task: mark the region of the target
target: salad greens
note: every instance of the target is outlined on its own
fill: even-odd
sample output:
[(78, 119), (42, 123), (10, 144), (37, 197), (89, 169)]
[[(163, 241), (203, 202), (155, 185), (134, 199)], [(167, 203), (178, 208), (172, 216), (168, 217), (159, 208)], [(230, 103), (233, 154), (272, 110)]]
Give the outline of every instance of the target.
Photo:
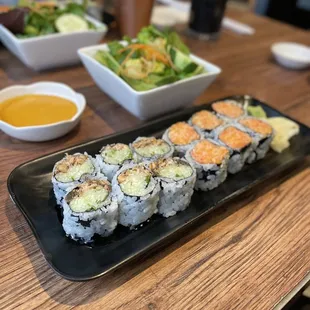
[(126, 44), (116, 41), (108, 43), (108, 51), (100, 50), (96, 52), (94, 58), (103, 65), (107, 67), (122, 78), (133, 88), (138, 91), (146, 91), (163, 85), (168, 84), (200, 74), (205, 72), (205, 68), (194, 62), (190, 57), (189, 49), (175, 32), (161, 32), (151, 25), (142, 29), (138, 34), (136, 41), (126, 36), (122, 39), (127, 42)]
[(24, 23), (22, 32), (16, 35), (20, 38), (26, 38), (61, 32), (66, 32), (83, 31), (91, 29), (96, 29), (96, 26), (91, 23), (84, 18), (87, 6), (87, 1), (84, 1), (83, 4), (79, 4), (72, 2), (67, 3), (64, 7), (59, 7), (53, 4), (44, 3), (40, 4), (29, 0), (20, 0), (16, 9), (17, 10), (22, 8), (27, 9), (27, 13), (24, 19), (20, 22)]

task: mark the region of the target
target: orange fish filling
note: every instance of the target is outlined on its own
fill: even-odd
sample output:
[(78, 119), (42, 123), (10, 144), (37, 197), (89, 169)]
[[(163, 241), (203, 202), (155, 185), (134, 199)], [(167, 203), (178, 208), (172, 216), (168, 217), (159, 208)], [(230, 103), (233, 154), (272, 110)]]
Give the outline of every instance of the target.
[(255, 132), (265, 136), (271, 135), (272, 133), (272, 127), (268, 124), (258, 119), (251, 118), (247, 118), (239, 121), (239, 123)]
[(191, 152), (191, 155), (193, 159), (197, 162), (201, 164), (217, 164), (217, 165), (221, 164), (229, 152), (225, 147), (221, 146), (219, 146), (207, 140), (202, 140), (201, 142), (197, 143)]
[(244, 110), (240, 107), (237, 105), (230, 102), (220, 101), (222, 102), (217, 102), (212, 104), (212, 108), (218, 113), (226, 116), (230, 118), (236, 118), (240, 117), (244, 114)]
[(219, 139), (232, 149), (241, 149), (250, 144), (252, 141), (251, 137), (246, 133), (234, 127), (231, 126), (226, 128), (220, 133), (219, 138)]
[(173, 144), (180, 145), (186, 145), (196, 140), (199, 140), (200, 137), (196, 130), (185, 122), (178, 122), (170, 127), (168, 134), (168, 136), (170, 140)]
[(200, 128), (204, 129), (205, 130), (211, 130), (219, 126), (224, 122), (221, 120), (212, 113), (208, 111), (201, 111), (196, 113), (195, 113), (192, 118), (192, 123)]

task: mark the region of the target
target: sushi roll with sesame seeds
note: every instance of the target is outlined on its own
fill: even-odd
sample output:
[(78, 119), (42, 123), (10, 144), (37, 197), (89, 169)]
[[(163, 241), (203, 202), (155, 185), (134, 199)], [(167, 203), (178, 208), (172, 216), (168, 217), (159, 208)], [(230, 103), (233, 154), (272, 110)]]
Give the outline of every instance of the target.
[(271, 142), (273, 138), (273, 129), (270, 124), (260, 119), (252, 117), (246, 117), (238, 121), (243, 126), (251, 136), (256, 143), (256, 146), (253, 151), (250, 155), (247, 161), (248, 163), (252, 163), (260, 159), (264, 158), (269, 149)]
[(133, 157), (132, 151), (128, 145), (121, 143), (114, 144), (109, 144), (105, 146), (100, 150), (100, 154), (96, 154), (96, 160), (100, 168), (102, 173), (106, 176), (109, 181), (111, 181), (116, 172), (122, 167), (122, 165), (130, 163)]
[(80, 183), (84, 182), (86, 179), (100, 177), (105, 178), (105, 176), (100, 172), (100, 168), (94, 159), (86, 153), (82, 154), (78, 153), (71, 155), (67, 155), (63, 159), (57, 162), (54, 166), (52, 174), (52, 180), (54, 192), (57, 202), (60, 206), (67, 189)]
[(158, 212), (157, 206), (159, 198), (160, 187), (157, 181), (153, 177), (152, 173), (144, 164), (129, 164), (123, 166), (116, 174), (113, 179), (112, 184), (114, 197), (116, 197), (119, 205), (119, 223), (124, 226), (134, 228), (138, 225), (148, 220), (153, 214)]
[(163, 158), (151, 163), (149, 167), (158, 181), (161, 188), (158, 207), (159, 213), (165, 217), (169, 217), (174, 215), (178, 212), (186, 209), (190, 203), (193, 192), (196, 179), (196, 171), (186, 160), (175, 157), (173, 158)]
[(214, 102), (211, 106), (212, 110), (221, 118), (227, 121), (233, 121), (238, 120), (238, 119), (247, 115), (246, 111), (242, 105), (236, 101), (232, 100), (224, 100), (226, 101), (222, 101)]
[(187, 151), (185, 158), (189, 161), (196, 170), (197, 174), (195, 189), (204, 191), (211, 190), (217, 187), (224, 182), (227, 176), (227, 169), (229, 158), (229, 152), (228, 148), (224, 147), (214, 140), (210, 139), (206, 139), (198, 142), (194, 147)]
[(114, 230), (117, 225), (118, 213), (118, 208), (117, 201), (112, 196), (111, 184), (105, 180), (92, 179), (84, 182), (68, 190), (66, 195), (63, 200), (63, 221), (62, 225), (66, 235), (74, 240), (84, 243), (92, 242), (95, 233), (103, 237), (110, 235)]
[(202, 134), (196, 129), (185, 122), (179, 122), (172, 125), (172, 126), (167, 129), (163, 135), (163, 139), (167, 141), (168, 143), (173, 145), (175, 149), (174, 155), (179, 157), (183, 157), (188, 149), (196, 142), (202, 138)]
[(206, 110), (202, 110), (192, 115), (192, 116), (189, 121), (189, 124), (199, 129), (203, 134), (204, 138), (212, 138), (214, 135), (214, 130), (218, 127), (224, 124), (224, 120), (216, 116), (215, 113)]
[(239, 172), (243, 167), (248, 158), (256, 146), (255, 142), (252, 138), (246, 131), (243, 126), (242, 126), (237, 123), (236, 124), (226, 125), (221, 127), (217, 129), (215, 135), (215, 139), (220, 143), (228, 148), (230, 152), (230, 156), (228, 164), (228, 172), (232, 174)]
[(166, 141), (162, 139), (158, 139), (154, 137), (138, 137), (130, 146), (133, 153), (134, 162), (139, 163), (143, 161), (146, 162), (150, 162), (156, 160), (160, 158), (167, 158), (172, 156), (174, 152), (174, 147)]

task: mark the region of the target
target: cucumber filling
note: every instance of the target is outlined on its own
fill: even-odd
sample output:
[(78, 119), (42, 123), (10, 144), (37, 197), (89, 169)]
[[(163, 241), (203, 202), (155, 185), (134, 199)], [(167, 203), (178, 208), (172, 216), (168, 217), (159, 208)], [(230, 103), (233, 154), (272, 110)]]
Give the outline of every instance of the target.
[(95, 169), (92, 162), (91, 161), (86, 155), (68, 155), (64, 160), (57, 164), (55, 173), (55, 177), (57, 181), (64, 183), (66, 183), (80, 180), (81, 177), (86, 174), (91, 174), (93, 173)]
[(101, 155), (103, 159), (106, 163), (115, 165), (119, 165), (124, 163), (124, 161), (132, 159), (132, 153), (128, 145), (127, 145), (119, 143), (118, 144), (110, 145), (106, 146), (101, 152)]
[(144, 167), (142, 166), (138, 166), (133, 168), (132, 168), (125, 171), (121, 173), (118, 177), (118, 181), (121, 189), (126, 195), (139, 197), (147, 195), (153, 188), (150, 189), (149, 186), (152, 176), (151, 172)]

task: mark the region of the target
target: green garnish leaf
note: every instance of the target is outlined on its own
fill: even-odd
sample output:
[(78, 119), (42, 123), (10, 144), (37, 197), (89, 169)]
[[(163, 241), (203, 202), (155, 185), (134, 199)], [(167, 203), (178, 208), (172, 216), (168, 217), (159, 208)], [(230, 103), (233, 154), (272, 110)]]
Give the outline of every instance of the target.
[(180, 51), (186, 55), (188, 55), (190, 54), (190, 50), (189, 49), (184, 43), (180, 37), (176, 32), (170, 32), (167, 36), (167, 44), (168, 44), (176, 48)]
[(249, 114), (254, 117), (261, 118), (267, 118), (267, 115), (263, 108), (260, 106), (248, 106), (247, 109)]

